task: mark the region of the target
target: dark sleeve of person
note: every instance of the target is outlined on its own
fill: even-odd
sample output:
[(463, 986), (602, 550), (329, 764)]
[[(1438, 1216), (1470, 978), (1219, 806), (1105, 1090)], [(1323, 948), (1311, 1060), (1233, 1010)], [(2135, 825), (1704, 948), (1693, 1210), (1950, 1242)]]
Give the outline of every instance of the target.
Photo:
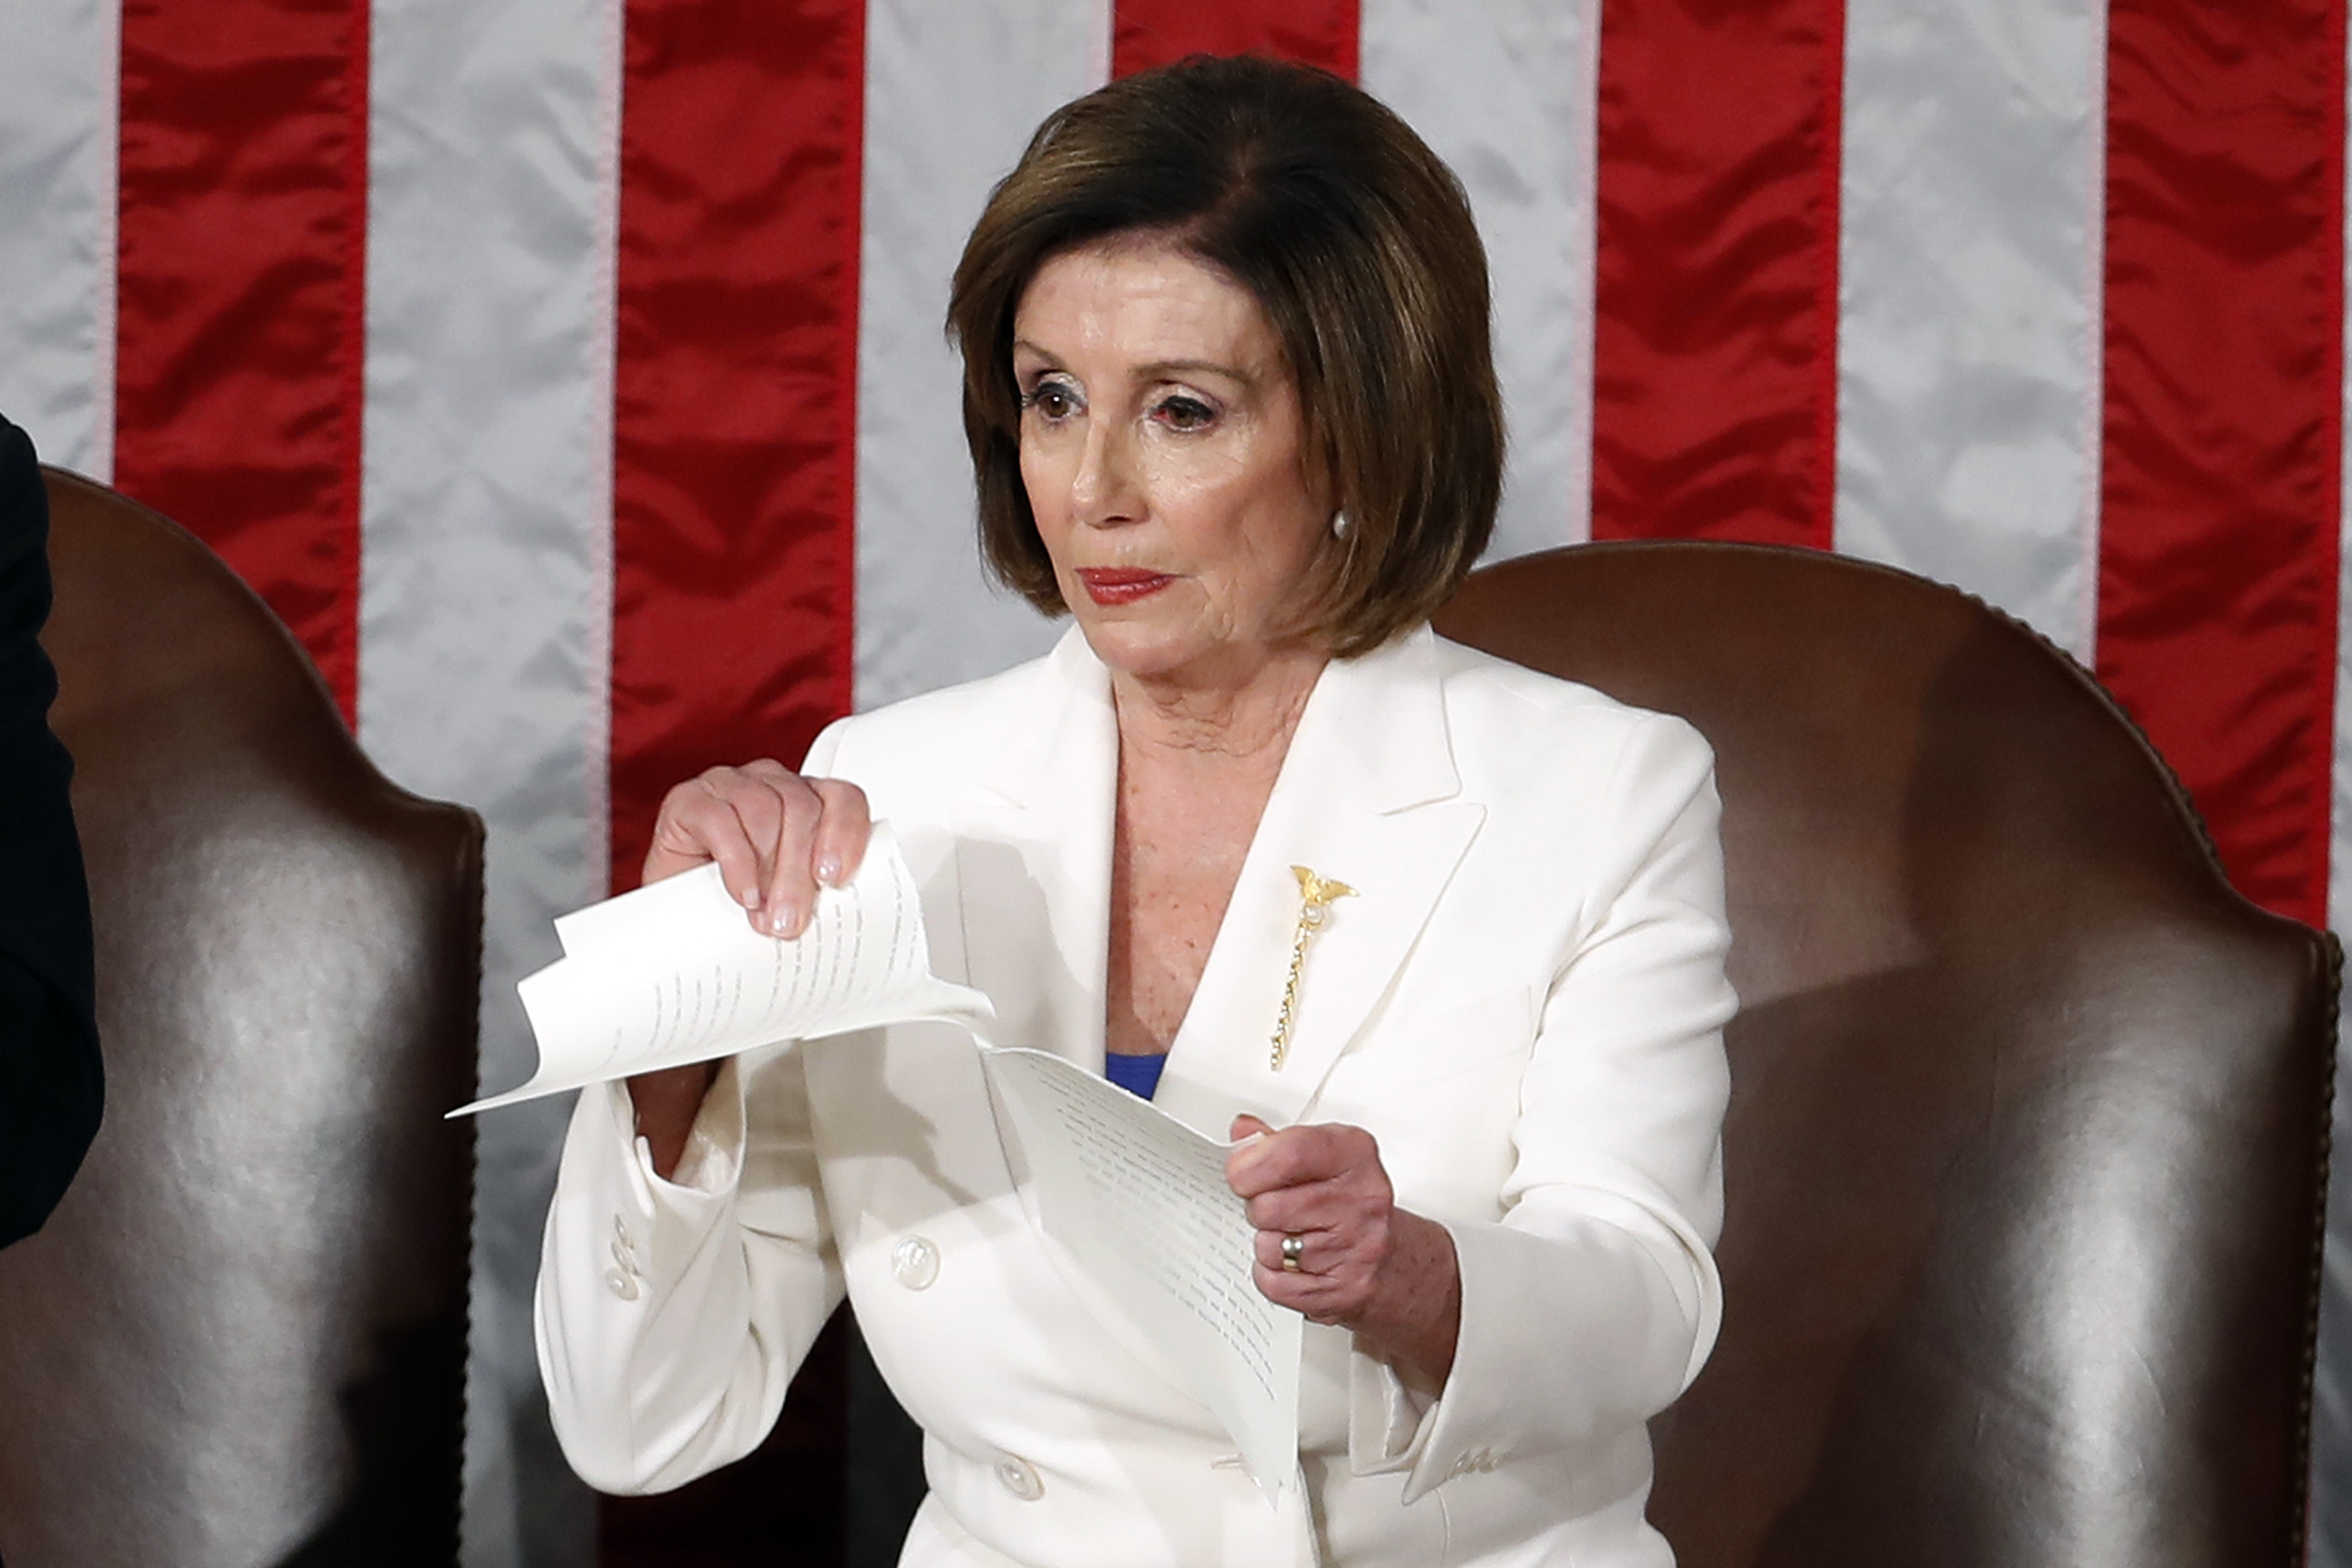
[(24, 432), (0, 418), (0, 1247), (37, 1230), (59, 1199), (97, 1131), (103, 1099), (94, 1009), (90, 908), (68, 792), (72, 762), (47, 722), (57, 679), (37, 639), (50, 607), (47, 498), (31, 443)]

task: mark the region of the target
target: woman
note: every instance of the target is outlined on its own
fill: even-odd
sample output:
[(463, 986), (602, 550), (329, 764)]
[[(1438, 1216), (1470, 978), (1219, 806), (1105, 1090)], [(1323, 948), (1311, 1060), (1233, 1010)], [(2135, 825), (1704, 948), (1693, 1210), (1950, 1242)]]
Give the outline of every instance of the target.
[(581, 1473), (606, 1490), (664, 1489), (750, 1449), (772, 1423), (794, 1365), (845, 1289), (882, 1372), (924, 1430), (930, 1490), (903, 1558), (914, 1564), (1659, 1563), (1671, 1554), (1641, 1518), (1651, 1463), (1642, 1422), (1682, 1389), (1713, 1342), (1727, 983), (1712, 765), (1689, 728), (1437, 640), (1425, 626), (1488, 538), (1502, 464), (1483, 256), (1459, 186), (1400, 120), (1337, 78), (1264, 62), (1200, 60), (1125, 80), (1057, 111), (992, 199), (960, 264), (952, 303), (987, 558), (1002, 580), (1076, 626), (1045, 660), (834, 726), (795, 776), (772, 761), (704, 774), (665, 800), (646, 877), (715, 860), (755, 925), (787, 937), (859, 858), (870, 816), (889, 820), (922, 884), (936, 968), (992, 996), (1002, 1039), (1108, 1069), (1194, 1126), (1244, 1139), (1226, 1173), (1257, 1227), (1257, 1287), (1310, 1319), (1301, 1377), (1301, 1503), (1269, 1509), (1214, 1421), (1028, 1221), (970, 1041), (936, 1024), (810, 1043), (583, 1093), (566, 1147), (539, 1291), (542, 1360), (558, 1430)]

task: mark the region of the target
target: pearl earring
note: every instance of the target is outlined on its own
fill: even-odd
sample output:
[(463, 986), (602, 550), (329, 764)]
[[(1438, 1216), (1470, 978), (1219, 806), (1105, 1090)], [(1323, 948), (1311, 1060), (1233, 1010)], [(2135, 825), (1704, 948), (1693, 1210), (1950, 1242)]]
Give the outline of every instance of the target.
[(1351, 532), (1352, 525), (1351, 520), (1342, 509), (1334, 513), (1330, 527), (1333, 538), (1342, 540), (1347, 539)]

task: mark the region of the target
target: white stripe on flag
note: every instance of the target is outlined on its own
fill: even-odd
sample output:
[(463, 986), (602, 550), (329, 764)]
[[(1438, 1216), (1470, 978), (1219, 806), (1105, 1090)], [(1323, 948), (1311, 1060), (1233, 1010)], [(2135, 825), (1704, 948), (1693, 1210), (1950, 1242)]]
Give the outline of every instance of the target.
[(1490, 559), (1583, 539), (1590, 534), (1598, 0), (1500, 0), (1471, 10), (1424, 0), (1361, 0), (1360, 74), (1363, 86), (1404, 117), (1460, 176), (1469, 193), (1488, 252), (1494, 287), (1496, 364), (1509, 414), (1510, 455), (1504, 501)]
[(1912, 0), (1848, 0), (1843, 145), (1836, 543), (1840, 549), (1955, 583), (2025, 619), (2087, 662), (2095, 631), (2105, 13), (2094, 0), (2057, 0), (2021, 7), (2006, 0), (1963, 0), (1926, 7)]
[(874, 0), (867, 16), (858, 392), (856, 701), (860, 709), (1003, 668), (1047, 647), (1058, 631), (1023, 601), (988, 587), (978, 562), (970, 463), (961, 435), (959, 363), (942, 337), (949, 284), (964, 240), (993, 183), (1010, 169), (1039, 121), (1052, 108), (1100, 84), (1107, 73), (1109, 20), (1107, 0), (975, 0), (948, 7), (909, 0)]
[(7, 44), (0, 52), (0, 411), (29, 431), (43, 459), (104, 481), (112, 475), (120, 12), (119, 0), (21, 0), (10, 12)]
[[(614, 293), (621, 0), (509, 0), (496, 6), (425, 0), (374, 9), (359, 707), (362, 740), (382, 768), (410, 789), (473, 804), (488, 823), (480, 1079), (487, 1087), (519, 1082), (535, 1060), (513, 987), (519, 976), (557, 956), (549, 920), (606, 892)], [(583, 1556), (593, 1519), (587, 1495), (546, 1442), (528, 1305), (564, 1110), (551, 1102), (480, 1121), (465, 1561), (474, 1568), (551, 1559), (541, 1531), (572, 1536)]]

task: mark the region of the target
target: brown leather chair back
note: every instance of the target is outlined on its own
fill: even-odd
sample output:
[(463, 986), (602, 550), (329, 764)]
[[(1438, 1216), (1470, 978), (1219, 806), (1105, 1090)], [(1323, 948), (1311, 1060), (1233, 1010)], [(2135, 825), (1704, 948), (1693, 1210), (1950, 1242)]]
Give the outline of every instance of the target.
[(1660, 1467), (1651, 1511), (1686, 1568), (2155, 1568), (2299, 1563), (2338, 956), (2332, 938), (2257, 911), (2228, 888), (2185, 799), (2150, 747), (2088, 676), (2027, 630), (1951, 589), (1830, 556), (1729, 545), (1590, 546), (1509, 562), (1477, 573), (1438, 622), (1448, 635), (1696, 723), (1718, 754), (1738, 1017), (1727, 1034), (1734, 1092), (1726, 1128), (1725, 1330), (1698, 1382), (1655, 1427)]
[(43, 1232), (0, 1254), (0, 1552), (12, 1568), (243, 1568), (452, 1563), (457, 1552), (472, 1131), (440, 1118), (474, 1089), (482, 829), (471, 812), (412, 798), (386, 782), (360, 754), (306, 659), (265, 607), (201, 544), (173, 524), (98, 485), (49, 472), (56, 607), (45, 642), (59, 674), (54, 725), (78, 762), (73, 800), (89, 872), (108, 1101), (102, 1131), (74, 1186)]

